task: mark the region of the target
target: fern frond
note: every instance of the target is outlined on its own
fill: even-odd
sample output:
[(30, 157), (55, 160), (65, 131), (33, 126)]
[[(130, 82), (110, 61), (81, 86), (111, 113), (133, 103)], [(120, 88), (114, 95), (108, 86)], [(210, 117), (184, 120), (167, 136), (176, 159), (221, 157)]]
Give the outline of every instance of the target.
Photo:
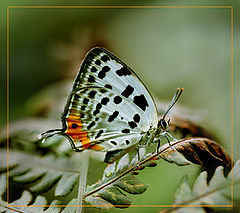
[[(84, 197), (86, 202), (99, 208), (104, 207), (104, 208), (113, 206), (122, 208), (127, 207), (131, 204), (131, 200), (124, 195), (121, 190), (134, 194), (141, 194), (146, 190), (147, 186), (146, 184), (140, 182), (134, 175), (146, 167), (152, 167), (156, 166), (155, 160), (162, 159), (180, 166), (192, 164), (191, 163), (205, 166), (207, 169), (214, 165), (208, 162), (213, 160), (215, 168), (220, 165), (224, 166), (228, 172), (232, 166), (232, 162), (230, 158), (223, 148), (214, 141), (204, 138), (188, 138), (183, 140), (175, 141), (170, 145), (166, 144), (161, 147), (157, 153), (149, 153), (145, 154), (145, 149), (141, 149), (141, 160), (139, 163), (137, 154), (130, 159), (130, 155), (127, 154), (121, 158), (119, 162), (115, 162), (107, 167), (104, 172), (102, 179), (88, 188), (87, 192)], [(206, 155), (208, 156), (208, 160), (205, 159)]]
[[(174, 204), (176, 207), (166, 210), (160, 211), (165, 213), (170, 212), (180, 213), (183, 212), (194, 212), (198, 209), (198, 212), (206, 212), (204, 207), (210, 206), (215, 209), (220, 208), (225, 205), (231, 207), (233, 200), (240, 200), (239, 192), (240, 191), (236, 189), (240, 187), (240, 159), (235, 164), (233, 168), (226, 178), (224, 174), (222, 165), (218, 167), (215, 172), (208, 184), (207, 179), (207, 172), (205, 171), (200, 174), (194, 183), (192, 189), (190, 186), (187, 179), (187, 175), (183, 177), (179, 187), (176, 191)], [(203, 206), (199, 208), (193, 207), (188, 207), (188, 205), (192, 205)], [(231, 189), (235, 189), (236, 193), (233, 198)], [(216, 207), (212, 206), (216, 205)]]
[[(140, 149), (140, 163), (137, 154), (133, 155), (127, 154), (118, 161), (108, 166), (105, 170), (102, 179), (92, 185), (87, 187), (86, 192), (83, 198), (85, 202), (99, 208), (109, 208), (114, 207), (125, 208), (131, 206), (132, 200), (122, 192), (133, 194), (139, 194), (144, 193), (148, 186), (137, 179), (134, 175), (146, 167), (153, 167), (157, 165), (155, 161), (159, 159), (163, 159), (167, 161), (181, 166), (191, 164), (191, 163), (205, 166), (207, 169), (211, 166), (216, 167), (220, 165), (224, 166), (226, 176), (232, 165), (232, 161), (223, 148), (214, 141), (204, 138), (189, 138), (172, 142), (171, 145), (166, 144), (161, 147), (157, 153), (146, 153), (145, 149)], [(62, 157), (58, 157), (49, 154), (41, 157), (15, 151), (9, 151), (10, 160), (9, 170), (10, 180), (18, 183), (24, 186), (30, 191), (39, 194), (48, 191), (56, 185), (54, 196), (64, 196), (68, 195), (76, 184), (80, 173), (81, 164), (78, 163), (84, 163), (84, 159), (79, 161), (81, 154), (77, 153), (70, 158)], [(6, 165), (1, 165), (0, 171), (6, 170)], [(0, 154), (6, 158), (6, 152), (2, 150)]]
[[(10, 180), (16, 182), (25, 186), (31, 191), (39, 194), (48, 191), (57, 184), (55, 191), (55, 196), (65, 196), (71, 192), (78, 179), (80, 173), (79, 170), (79, 165), (76, 165), (76, 161), (73, 156), (72, 158), (56, 158), (55, 156), (49, 155), (44, 157), (40, 157), (28, 154), (15, 151), (9, 151), (10, 161), (10, 165), (12, 168), (9, 172)], [(6, 151), (0, 150), (0, 155), (6, 158)], [(1, 165), (2, 171), (6, 165)], [(26, 184), (31, 184), (30, 186)]]
[(40, 195), (35, 198), (34, 197), (29, 191), (25, 190), (23, 192), (20, 198), (10, 203), (8, 203), (5, 201), (3, 201), (2, 197), (6, 190), (7, 180), (6, 174), (2, 174), (1, 176), (0, 174), (0, 187), (1, 185), (0, 194), (0, 212), (13, 213), (53, 213), (51, 212), (57, 213), (61, 212), (62, 208), (60, 204), (61, 204), (61, 202), (57, 200), (53, 200), (50, 205), (47, 205), (47, 201), (45, 197), (41, 196)]

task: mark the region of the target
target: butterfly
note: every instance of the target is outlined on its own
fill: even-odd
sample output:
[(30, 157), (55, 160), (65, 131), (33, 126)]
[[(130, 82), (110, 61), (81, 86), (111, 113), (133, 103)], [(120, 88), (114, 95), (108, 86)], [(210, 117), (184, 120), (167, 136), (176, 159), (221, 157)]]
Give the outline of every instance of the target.
[[(62, 124), (62, 129), (49, 130), (41, 134), (41, 139), (44, 140), (57, 134), (62, 135), (68, 139), (75, 151), (82, 151), (87, 149), (112, 153), (123, 151), (123, 153), (131, 147), (145, 145), (158, 141), (161, 136), (165, 136), (168, 124), (165, 120), (165, 116), (181, 95), (182, 89), (178, 89), (162, 119), (158, 120), (156, 105), (151, 95), (146, 87), (133, 70), (113, 54), (104, 48), (96, 47), (88, 52), (82, 63), (78, 74), (75, 80), (63, 113), (61, 118)], [(105, 157), (105, 162), (109, 161)]]

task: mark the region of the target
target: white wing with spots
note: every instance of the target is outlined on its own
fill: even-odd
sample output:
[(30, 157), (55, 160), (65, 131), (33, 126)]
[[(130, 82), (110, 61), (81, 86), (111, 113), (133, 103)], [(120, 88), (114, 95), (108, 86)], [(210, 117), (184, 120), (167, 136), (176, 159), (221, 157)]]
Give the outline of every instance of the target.
[[(86, 148), (91, 149), (95, 149), (96, 143), (106, 151), (110, 151), (127, 148), (139, 142), (149, 129), (156, 129), (158, 121), (156, 107), (154, 102), (148, 90), (134, 72), (130, 68), (114, 55), (105, 49), (101, 48), (93, 48), (86, 56), (81, 66), (78, 76), (76, 78), (62, 117), (63, 126), (63, 130), (73, 142), (73, 144), (78, 151)], [(77, 126), (79, 129), (79, 134), (85, 135), (79, 138)], [(88, 142), (86, 138), (89, 138)]]

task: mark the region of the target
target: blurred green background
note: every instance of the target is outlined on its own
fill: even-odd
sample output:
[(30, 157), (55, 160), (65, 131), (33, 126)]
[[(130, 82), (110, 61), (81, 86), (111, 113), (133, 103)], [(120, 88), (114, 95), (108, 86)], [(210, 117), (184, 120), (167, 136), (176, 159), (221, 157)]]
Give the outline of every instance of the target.
[[(230, 154), (231, 151), (231, 9), (227, 8), (147, 8), (117, 9), (111, 8), (105, 9), (55, 8), (9, 8), (9, 40), (10, 60), (9, 64), (10, 92), (10, 120), (12, 121), (29, 116), (24, 107), (29, 99), (43, 88), (61, 80), (68, 78), (73, 81), (84, 56), (89, 49), (95, 46), (102, 46), (110, 50), (132, 68), (139, 76), (155, 97), (169, 102), (177, 87), (184, 87), (184, 93), (178, 104), (193, 110), (196, 114), (192, 115), (199, 118), (199, 124), (216, 136)], [(52, 1), (13, 1), (0, 0), (1, 64), (1, 126), (5, 125), (6, 121), (6, 21), (7, 6), (14, 5), (132, 5), (157, 5), (162, 6), (191, 5), (213, 5), (234, 6), (234, 94), (234, 118), (233, 123), (234, 141), (233, 160), (239, 159), (239, 115), (238, 111), (239, 105), (239, 19), (240, 5), (239, 1), (181, 1), (131, 1)], [(151, 187), (142, 195), (134, 197), (134, 205), (143, 205), (172, 204), (174, 192), (183, 174), (188, 174), (192, 177), (197, 176), (197, 167), (189, 166), (184, 168), (162, 162), (159, 166), (151, 170), (142, 172), (139, 177), (144, 183), (150, 183)], [(157, 212), (159, 208), (139, 208), (126, 209), (127, 212)], [(113, 209), (107, 212), (118, 212), (122, 210)]]

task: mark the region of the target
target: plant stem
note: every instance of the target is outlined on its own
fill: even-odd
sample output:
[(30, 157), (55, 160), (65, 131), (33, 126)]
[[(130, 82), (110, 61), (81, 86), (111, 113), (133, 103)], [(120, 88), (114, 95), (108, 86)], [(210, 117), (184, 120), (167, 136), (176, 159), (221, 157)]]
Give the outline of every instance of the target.
[(78, 197), (76, 213), (82, 213), (84, 212), (83, 203), (83, 197), (85, 193), (87, 177), (88, 170), (89, 164), (89, 151), (85, 150), (82, 154), (81, 152), (81, 160), (82, 162), (81, 167), (79, 180)]
[[(168, 145), (167, 146), (167, 147), (162, 148), (161, 147), (157, 153), (153, 154), (147, 158), (141, 161), (136, 163), (136, 165), (129, 168), (114, 178), (105, 183), (89, 192), (84, 195), (83, 198), (84, 199), (88, 196), (89, 196), (102, 189), (116, 181), (127, 174), (137, 169), (138, 167), (151, 160), (158, 156), (165, 151), (170, 148), (172, 147)], [(177, 142), (173, 144), (171, 145), (173, 146), (182, 141), (182, 140)]]
[[(154, 160), (156, 157), (161, 156), (162, 153), (169, 149), (172, 149), (172, 147), (176, 146), (181, 143), (186, 141), (186, 138), (172, 143), (171, 145), (167, 144), (160, 147), (157, 153), (154, 153), (150, 156), (144, 159), (139, 162), (137, 162), (135, 166), (130, 167), (117, 176), (105, 183), (96, 188), (89, 192), (84, 195), (83, 198), (84, 199), (88, 196), (89, 196), (99, 191), (107, 186), (108, 186), (118, 180), (122, 177), (131, 172), (135, 170), (137, 170), (138, 167), (144, 164), (149, 161)], [(190, 144), (191, 140), (195, 140), (197, 139), (200, 141), (209, 141), (209, 139), (203, 138), (189, 138), (187, 139), (189, 142)]]

